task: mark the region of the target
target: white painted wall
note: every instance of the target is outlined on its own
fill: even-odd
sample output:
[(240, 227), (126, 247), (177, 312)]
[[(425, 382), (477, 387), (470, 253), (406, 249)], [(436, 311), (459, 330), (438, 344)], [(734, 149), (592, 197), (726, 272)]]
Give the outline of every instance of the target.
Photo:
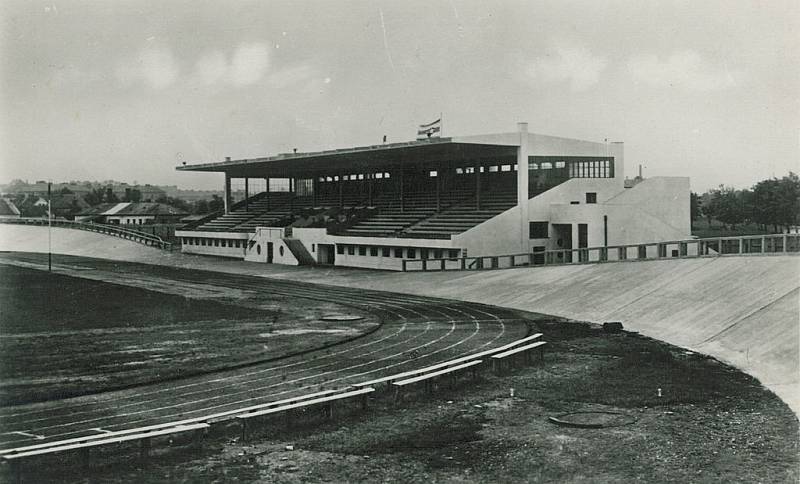
[[(249, 234), (233, 232), (188, 231), (176, 230), (175, 235), (178, 237), (186, 237), (198, 242), (202, 239), (206, 242), (206, 246), (199, 244), (181, 244), (181, 250), (183, 253), (229, 257), (243, 259), (245, 256), (247, 241)], [(228, 246), (229, 241), (240, 241), (240, 247), (236, 248), (234, 242), (232, 247)], [(218, 246), (213, 244), (215, 240), (220, 241)], [(225, 245), (222, 244), (222, 240), (226, 240)]]
[(296, 266), (300, 263), (283, 241), (284, 235), (284, 228), (259, 228), (251, 237), (247, 245), (248, 246), (245, 257), (246, 261), (268, 263), (268, 244), (273, 243), (273, 255), (272, 264), (292, 265)]

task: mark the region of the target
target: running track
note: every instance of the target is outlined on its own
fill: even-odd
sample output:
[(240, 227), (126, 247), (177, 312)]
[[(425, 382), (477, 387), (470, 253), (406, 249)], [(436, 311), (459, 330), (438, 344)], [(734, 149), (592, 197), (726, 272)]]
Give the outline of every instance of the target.
[[(265, 295), (276, 294), (333, 302), (378, 316), (384, 322), (377, 331), (348, 343), (323, 350), (260, 365), (131, 389), (43, 403), (0, 408), (0, 450), (187, 419), (215, 416), (212, 421), (226, 420), (237, 413), (237, 409), (331, 388), (338, 388), (384, 376), (426, 366), (504, 344), (527, 335), (527, 323), (509, 310), (477, 304), (375, 291), (319, 285), (249, 276), (75, 257), (60, 256), (53, 270), (69, 275), (143, 287), (156, 283), (165, 285), (188, 284), (238, 289)], [(0, 263), (20, 265), (47, 270), (46, 254), (0, 254)]]

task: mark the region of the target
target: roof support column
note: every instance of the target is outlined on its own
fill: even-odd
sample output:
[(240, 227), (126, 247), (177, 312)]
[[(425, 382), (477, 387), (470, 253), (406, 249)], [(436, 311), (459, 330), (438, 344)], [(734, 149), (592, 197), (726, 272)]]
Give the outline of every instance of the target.
[(266, 183), (266, 206), (268, 212), (270, 209), (270, 177), (266, 177), (265, 179)]
[(231, 196), (231, 178), (229, 173), (225, 172), (224, 191), (223, 197), (224, 207), (224, 211), (226, 214), (231, 212), (230, 211), (232, 203)]
[(400, 201), (400, 211), (404, 213), (404, 168), (401, 161), (399, 177), (399, 185), (400, 191), (399, 189)]
[(528, 206), (529, 184), (528, 147), (528, 124), (523, 122), (518, 123), (519, 139), (519, 147), (517, 153), (517, 192), (518, 204), (520, 212), (520, 252), (528, 252), (528, 237), (529, 213)]
[(481, 167), (479, 162), (474, 168), (475, 172), (476, 184), (476, 209), (479, 210), (481, 209), (481, 174), (480, 169)]
[(244, 181), (245, 199), (245, 211), (249, 211), (249, 178), (245, 177)]
[(316, 207), (318, 203), (318, 194), (317, 194), (319, 187), (319, 177), (315, 175), (312, 179), (312, 186), (313, 206)]
[(343, 208), (344, 204), (343, 203), (343, 181), (344, 181), (342, 172), (340, 173), (338, 177), (339, 193), (339, 208)]
[(373, 185), (374, 173), (367, 173), (368, 195), (368, 206), (373, 206)]
[(437, 212), (441, 211), (441, 183), (440, 183), (442, 175), (441, 166), (441, 162), (437, 165), (435, 181), (436, 185), (436, 210)]

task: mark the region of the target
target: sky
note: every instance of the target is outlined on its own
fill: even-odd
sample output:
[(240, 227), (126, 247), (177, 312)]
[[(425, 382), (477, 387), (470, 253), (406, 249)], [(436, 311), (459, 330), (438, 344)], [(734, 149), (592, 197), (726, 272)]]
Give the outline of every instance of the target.
[(270, 155), (293, 150), (310, 151), (380, 143), (384, 134), (391, 143), (415, 139), (417, 125), (435, 120), (442, 112), (444, 136), (515, 131), (518, 121), (527, 121), (531, 132), (587, 140), (625, 141), (627, 175), (634, 176), (637, 165), (642, 163), (645, 176), (690, 176), (692, 189), (701, 192), (721, 184), (744, 188), (764, 178), (800, 171), (800, 3), (794, 0), (612, 1), (269, 1), (67, 1), (5, 0), (0, 3), (0, 183), (14, 179), (105, 180), (176, 185), (186, 188), (220, 189), (222, 174), (175, 172), (176, 165)]

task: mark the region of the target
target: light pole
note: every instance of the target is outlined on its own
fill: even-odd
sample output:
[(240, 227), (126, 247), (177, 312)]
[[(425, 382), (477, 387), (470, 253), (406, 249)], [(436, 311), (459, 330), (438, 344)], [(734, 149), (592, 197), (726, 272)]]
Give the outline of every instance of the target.
[(48, 271), (51, 272), (52, 270), (52, 219), (51, 196), (51, 182), (48, 182)]

